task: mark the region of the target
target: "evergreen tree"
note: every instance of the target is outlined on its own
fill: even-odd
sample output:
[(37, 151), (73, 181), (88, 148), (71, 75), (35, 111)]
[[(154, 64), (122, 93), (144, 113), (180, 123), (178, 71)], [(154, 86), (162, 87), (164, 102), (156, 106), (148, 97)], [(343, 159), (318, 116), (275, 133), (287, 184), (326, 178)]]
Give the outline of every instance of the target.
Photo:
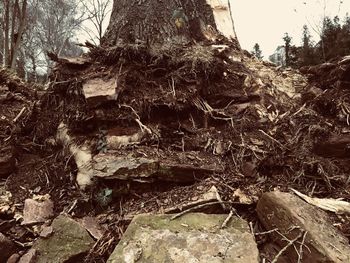
[(262, 59), (263, 58), (262, 53), (262, 52), (258, 43), (256, 43), (253, 48), (252, 54), (259, 59)]
[(289, 33), (285, 33), (285, 37), (284, 35), (283, 39), (285, 43), (284, 48), (285, 46), (285, 63), (287, 67), (290, 66), (290, 54), (291, 44), (292, 38), (287, 34)]
[(312, 46), (311, 36), (308, 28), (307, 25), (304, 25), (303, 27), (302, 40), (302, 44), (299, 61), (300, 61), (299, 66), (304, 66), (316, 64), (320, 61), (317, 58), (316, 53), (315, 55), (313, 44)]

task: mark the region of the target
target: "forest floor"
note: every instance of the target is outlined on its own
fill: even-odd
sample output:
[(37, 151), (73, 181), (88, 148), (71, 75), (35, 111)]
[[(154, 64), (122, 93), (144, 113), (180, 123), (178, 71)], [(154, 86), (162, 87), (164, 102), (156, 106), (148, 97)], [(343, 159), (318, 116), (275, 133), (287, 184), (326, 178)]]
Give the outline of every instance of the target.
[[(222, 202), (228, 202), (225, 213), (233, 210), (252, 225), (255, 232), (264, 232), (256, 212), (256, 204), (263, 193), (275, 190), (288, 191), (293, 188), (309, 196), (350, 200), (349, 175), (350, 112), (349, 79), (350, 59), (345, 58), (323, 65), (296, 70), (279, 68), (269, 63), (257, 60), (231, 43), (178, 46), (151, 50), (141, 45), (122, 45), (105, 49), (94, 46), (85, 57), (72, 59), (57, 58), (57, 65), (52, 74), (48, 88), (27, 85), (4, 69), (0, 71), (0, 179), (0, 232), (17, 243), (16, 253), (23, 253), (30, 248), (40, 231), (34, 227), (21, 225), (25, 200), (49, 195), (54, 204), (54, 216), (64, 213), (76, 218), (94, 217), (105, 232), (85, 258), (85, 262), (105, 262), (122, 236), (134, 215), (145, 213), (176, 213), (198, 201), (214, 186)], [(330, 213), (333, 222), (346, 237), (350, 237), (349, 216)], [(219, 212), (223, 207), (204, 207), (207, 213)], [(269, 242), (267, 238), (257, 238), (262, 255), (264, 243)], [(194, 207), (192, 211), (204, 211), (202, 207)], [(88, 161), (80, 159), (82, 155), (90, 157)]]

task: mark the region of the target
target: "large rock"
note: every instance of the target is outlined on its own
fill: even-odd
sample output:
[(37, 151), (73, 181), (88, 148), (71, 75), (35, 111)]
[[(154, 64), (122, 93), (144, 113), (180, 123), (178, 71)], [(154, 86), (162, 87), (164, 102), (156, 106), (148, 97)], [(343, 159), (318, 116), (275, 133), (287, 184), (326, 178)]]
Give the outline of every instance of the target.
[(27, 253), (22, 256), (18, 262), (19, 263), (36, 263), (37, 257), (37, 251), (34, 249), (30, 249)]
[(51, 262), (60, 263), (66, 262), (68, 260), (77, 260), (73, 262), (81, 262), (76, 258), (87, 253), (94, 243), (93, 239), (90, 236), (86, 230), (78, 223), (72, 219), (64, 216), (59, 216), (54, 220), (52, 224), (53, 230), (53, 234), (49, 237), (45, 239), (39, 239), (34, 243), (33, 247), (37, 252), (37, 263), (47, 263)]
[(158, 180), (176, 182), (192, 182), (200, 178), (203, 178), (214, 173), (222, 173), (222, 168), (215, 163), (206, 163), (199, 166), (189, 163), (179, 163), (153, 159), (115, 156), (111, 153), (100, 153), (93, 158), (94, 176), (97, 177), (107, 179), (128, 180), (142, 182), (148, 182)]
[(15, 249), (15, 245), (13, 242), (0, 232), (0, 263), (6, 262), (9, 257), (14, 253)]
[(226, 228), (221, 229), (221, 226), (227, 217), (227, 215), (210, 215), (198, 213), (193, 213), (184, 215), (174, 220), (170, 220), (171, 216), (161, 215), (141, 215), (134, 218), (124, 235), (107, 262), (110, 263), (125, 263), (140, 262), (138, 263), (159, 262), (179, 263), (188, 262), (209, 262), (213, 263), (226, 262), (244, 263), (259, 262), (259, 257), (257, 247), (252, 234), (249, 231), (248, 223), (239, 218), (233, 217)]
[(111, 154), (99, 154), (93, 158), (94, 164), (94, 176), (108, 179), (131, 180), (140, 180), (149, 178), (159, 170), (159, 162), (155, 160), (143, 158), (121, 157), (117, 157)]
[[(294, 239), (301, 234), (305, 235), (304, 247), (302, 248), (303, 254), (303, 263), (312, 262), (350, 262), (350, 248), (348, 244), (348, 240), (332, 225), (324, 212), (315, 207), (308, 204), (299, 198), (291, 194), (276, 191), (264, 194), (258, 203), (257, 210), (259, 218), (267, 230), (277, 229), (290, 240)], [(298, 262), (298, 257), (292, 245), (285, 253), (289, 255), (291, 262)], [(286, 245), (286, 241), (281, 239), (281, 235), (275, 234), (273, 236), (276, 243), (283, 247)], [(297, 245), (298, 249), (301, 244)]]

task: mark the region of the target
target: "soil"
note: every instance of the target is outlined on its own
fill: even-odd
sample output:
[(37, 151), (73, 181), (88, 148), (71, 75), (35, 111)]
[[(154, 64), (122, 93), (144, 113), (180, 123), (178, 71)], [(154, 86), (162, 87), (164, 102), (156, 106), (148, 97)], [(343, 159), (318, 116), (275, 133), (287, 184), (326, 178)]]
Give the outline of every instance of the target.
[[(297, 71), (285, 71), (247, 56), (231, 43), (227, 43), (227, 50), (220, 52), (207, 43), (187, 47), (175, 46), (165, 50), (149, 50), (141, 45), (121, 45), (106, 49), (94, 46), (86, 56), (86, 63), (75, 64), (74, 60), (59, 62), (51, 76), (49, 88), (44, 91), (38, 87), (30, 87), (4, 70), (0, 71), (1, 96), (7, 94), (0, 107), (0, 148), (11, 147), (15, 150), (16, 168), (5, 180), (4, 188), (10, 192), (17, 211), (21, 211), (25, 199), (38, 195), (50, 194), (55, 206), (56, 215), (65, 212), (74, 217), (95, 216), (108, 231), (86, 257), (84, 262), (105, 262), (125, 230), (133, 215), (144, 213), (158, 213), (195, 199), (209, 190), (212, 186), (216, 186), (223, 201), (229, 201), (238, 215), (251, 222), (256, 232), (262, 232), (255, 210), (256, 202), (263, 193), (277, 188), (286, 191), (293, 188), (312, 196), (344, 199), (350, 202), (349, 177), (349, 157), (324, 156), (315, 152), (315, 147), (335, 134), (342, 135), (348, 131), (348, 112), (344, 110), (349, 94), (338, 86), (318, 94), (312, 93), (314, 77), (309, 71), (310, 82)], [(76, 182), (77, 167), (73, 158), (55, 139), (58, 125), (62, 122), (66, 123), (76, 145), (88, 143), (93, 154), (98, 154), (97, 144), (103, 130), (110, 135), (129, 135), (140, 130), (136, 119), (153, 131), (137, 144), (125, 146), (114, 151), (119, 156), (157, 158), (169, 163), (183, 163), (195, 167), (214, 164), (221, 168), (217, 172), (191, 181), (181, 182), (154, 181), (146, 183), (131, 181), (117, 181), (99, 180), (86, 191), (80, 190)], [(93, 78), (116, 79), (116, 97), (91, 105), (84, 96), (84, 83)], [(13, 215), (0, 216), (0, 231), (21, 244), (26, 244), (38, 236), (34, 231), (16, 224), (13, 220)], [(331, 215), (334, 223), (346, 236), (350, 236), (350, 222), (347, 216)], [(103, 189), (114, 189), (113, 197), (107, 204), (100, 201), (98, 195)], [(250, 204), (240, 203), (233, 194), (238, 189), (255, 201)], [(295, 83), (294, 98), (280, 89), (289, 87), (283, 81)], [(258, 237), (258, 244), (262, 249), (268, 241), (265, 237)], [(16, 122), (12, 122), (24, 106), (26, 110)], [(28, 249), (25, 245), (18, 248), (22, 252)]]

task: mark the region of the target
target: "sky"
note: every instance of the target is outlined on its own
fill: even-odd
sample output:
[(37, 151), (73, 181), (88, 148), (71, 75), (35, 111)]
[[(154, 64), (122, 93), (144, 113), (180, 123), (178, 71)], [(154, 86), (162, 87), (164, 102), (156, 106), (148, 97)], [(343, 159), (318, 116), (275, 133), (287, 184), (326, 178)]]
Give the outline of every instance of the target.
[(302, 29), (304, 24), (308, 25), (310, 32), (313, 36), (314, 41), (318, 40), (317, 35), (312, 28), (316, 29), (325, 14), (332, 17), (337, 15), (342, 19), (345, 17), (346, 13), (350, 13), (350, 0), (259, 0), (230, 0), (235, 27), (239, 42), (244, 49), (251, 51), (255, 43), (259, 44), (265, 58), (272, 54), (278, 45), (282, 45), (284, 33), (287, 32), (292, 38), (292, 43), (296, 45), (300, 45), (302, 34)]

